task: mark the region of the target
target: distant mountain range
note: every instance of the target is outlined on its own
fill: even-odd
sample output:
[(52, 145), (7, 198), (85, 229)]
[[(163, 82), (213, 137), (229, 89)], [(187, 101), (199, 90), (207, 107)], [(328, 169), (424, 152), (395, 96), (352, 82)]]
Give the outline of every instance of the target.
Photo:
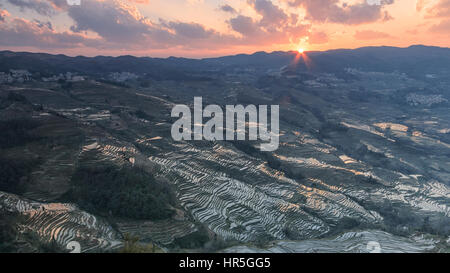
[(83, 74), (101, 74), (113, 72), (129, 72), (146, 75), (155, 79), (167, 79), (180, 80), (193, 73), (200, 72), (220, 73), (238, 68), (252, 69), (263, 73), (270, 69), (279, 69), (286, 66), (297, 71), (306, 72), (323, 72), (332, 73), (341, 72), (346, 68), (352, 68), (364, 71), (383, 72), (403, 71), (410, 76), (424, 76), (424, 74), (443, 73), (450, 73), (450, 48), (445, 48), (416, 45), (407, 48), (387, 47), (367, 47), (356, 49), (343, 49), (318, 52), (309, 52), (305, 53), (310, 60), (307, 66), (303, 57), (298, 60), (298, 55), (296, 51), (286, 52), (258, 52), (250, 55), (242, 54), (215, 58), (193, 59), (170, 57), (165, 59), (161, 58), (138, 57), (130, 56), (108, 57), (103, 56), (93, 57), (71, 57), (63, 55), (54, 55), (42, 53), (35, 53), (0, 51), (0, 71), (6, 72), (12, 69), (25, 69), (31, 72), (47, 73), (51, 74), (69, 72), (75, 72)]

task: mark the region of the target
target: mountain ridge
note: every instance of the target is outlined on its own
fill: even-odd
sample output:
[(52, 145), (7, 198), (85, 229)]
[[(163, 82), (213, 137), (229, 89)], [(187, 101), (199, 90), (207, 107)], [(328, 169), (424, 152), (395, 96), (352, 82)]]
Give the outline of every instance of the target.
[(375, 72), (380, 71), (387, 72), (402, 71), (416, 77), (426, 74), (447, 73), (450, 69), (450, 48), (416, 45), (405, 48), (391, 47), (364, 47), (356, 49), (343, 49), (307, 52), (301, 55), (294, 51), (276, 51), (271, 53), (261, 52), (256, 52), (252, 54), (240, 54), (215, 58), (195, 59), (170, 57), (166, 58), (137, 57), (129, 55), (115, 57), (107, 56), (86, 57), (82, 56), (72, 57), (64, 55), (54, 55), (46, 53), (37, 53), (0, 51), (0, 71), (7, 72), (12, 69), (24, 69), (34, 72), (53, 74), (57, 73), (74, 72), (85, 74), (101, 74), (115, 72), (129, 72), (139, 74), (146, 74), (151, 78), (159, 80), (178, 80), (189, 79), (191, 74), (202, 72), (223, 73), (235, 69), (252, 69), (264, 74), (269, 70), (278, 70), (285, 67), (298, 72), (341, 73), (347, 68), (352, 68), (368, 72)]

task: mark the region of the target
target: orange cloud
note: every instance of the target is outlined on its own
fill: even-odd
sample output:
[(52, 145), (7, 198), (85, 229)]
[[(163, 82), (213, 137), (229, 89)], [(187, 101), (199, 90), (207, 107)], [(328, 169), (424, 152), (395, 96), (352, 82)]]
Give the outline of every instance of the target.
[(309, 36), (309, 38), (308, 42), (311, 44), (323, 44), (328, 42), (329, 40), (328, 35), (324, 32), (317, 32), (313, 31)]
[(377, 31), (368, 30), (365, 30), (361, 31), (357, 31), (354, 36), (355, 39), (362, 40), (373, 40), (387, 38), (392, 38), (392, 36), (386, 33)]
[(441, 21), (437, 24), (433, 25), (429, 30), (432, 32), (436, 33), (440, 33), (444, 34), (448, 36), (450, 33), (450, 19), (449, 19)]
[(130, 2), (138, 4), (149, 4), (150, 2), (150, 0), (127, 0)]
[(287, 2), (292, 6), (297, 7), (301, 7), (306, 11), (307, 19), (317, 22), (325, 23), (327, 22), (351, 25), (357, 25), (367, 23), (375, 22), (379, 20), (383, 20), (386, 21), (392, 18), (386, 10), (385, 12), (384, 7), (393, 4), (395, 0), (379, 0), (379, 4), (372, 4), (367, 1), (360, 1), (356, 3), (350, 4), (347, 3), (341, 4), (339, 0), (295, 0)]
[(428, 9), (427, 10), (427, 16), (430, 17), (450, 17), (450, 0), (440, 0), (438, 3)]
[(9, 12), (6, 10), (4, 10), (0, 9), (0, 22), (4, 22), (6, 19), (6, 17), (10, 16)]

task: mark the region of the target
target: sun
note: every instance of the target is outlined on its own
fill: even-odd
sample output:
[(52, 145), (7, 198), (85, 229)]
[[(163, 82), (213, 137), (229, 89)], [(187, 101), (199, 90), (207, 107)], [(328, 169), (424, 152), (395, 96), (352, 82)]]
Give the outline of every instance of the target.
[(298, 51), (301, 55), (302, 54), (304, 53), (304, 49), (303, 48), (299, 48)]

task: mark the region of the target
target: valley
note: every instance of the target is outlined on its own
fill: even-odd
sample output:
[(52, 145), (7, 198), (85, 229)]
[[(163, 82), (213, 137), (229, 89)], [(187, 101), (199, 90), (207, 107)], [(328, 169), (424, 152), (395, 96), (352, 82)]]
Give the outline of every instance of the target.
[[(394, 61), (372, 56), (387, 56), (384, 48), (363, 49), (346, 52), (312, 52), (310, 56), (316, 67), (308, 70), (302, 61), (296, 63), (292, 52), (266, 54), (278, 61), (262, 62), (266, 56), (250, 55), (243, 61), (237, 56), (199, 60), (148, 60), (138, 69), (132, 69), (127, 60), (112, 60), (105, 73), (93, 73), (88, 66), (68, 67), (57, 62), (45, 72), (50, 75), (72, 71), (81, 77), (74, 80), (43, 81), (30, 64), (30, 79), (22, 82), (11, 82), (0, 85), (0, 119), (4, 141), (1, 148), (2, 178), (0, 185), (0, 222), (12, 221), (26, 243), (11, 243), (16, 251), (38, 251), (35, 241), (53, 245), (58, 251), (67, 252), (67, 244), (74, 240), (80, 243), (82, 252), (119, 252), (127, 235), (136, 236), (141, 244), (151, 243), (166, 252), (370, 252), (366, 245), (373, 241), (380, 243), (382, 252), (448, 252), (450, 236), (450, 65), (448, 48), (413, 48), (398, 49), (402, 54)], [(275, 152), (260, 152), (258, 141), (173, 141), (170, 132), (174, 119), (169, 114), (175, 104), (186, 104), (193, 108), (193, 96), (202, 96), (204, 104), (230, 105), (247, 104), (280, 105), (280, 146)], [(437, 52), (443, 56), (440, 61), (430, 56), (435, 65), (411, 68), (400, 58), (415, 54), (415, 50)], [(12, 53), (1, 53), (3, 67), (13, 61)], [(362, 65), (356, 62), (352, 54), (362, 54), (369, 60)], [(119, 72), (132, 73), (137, 76), (117, 76)], [(22, 234), (33, 234), (33, 239), (26, 238)], [(371, 59), (383, 62), (371, 65)], [(29, 63), (39, 62), (30, 56)]]

